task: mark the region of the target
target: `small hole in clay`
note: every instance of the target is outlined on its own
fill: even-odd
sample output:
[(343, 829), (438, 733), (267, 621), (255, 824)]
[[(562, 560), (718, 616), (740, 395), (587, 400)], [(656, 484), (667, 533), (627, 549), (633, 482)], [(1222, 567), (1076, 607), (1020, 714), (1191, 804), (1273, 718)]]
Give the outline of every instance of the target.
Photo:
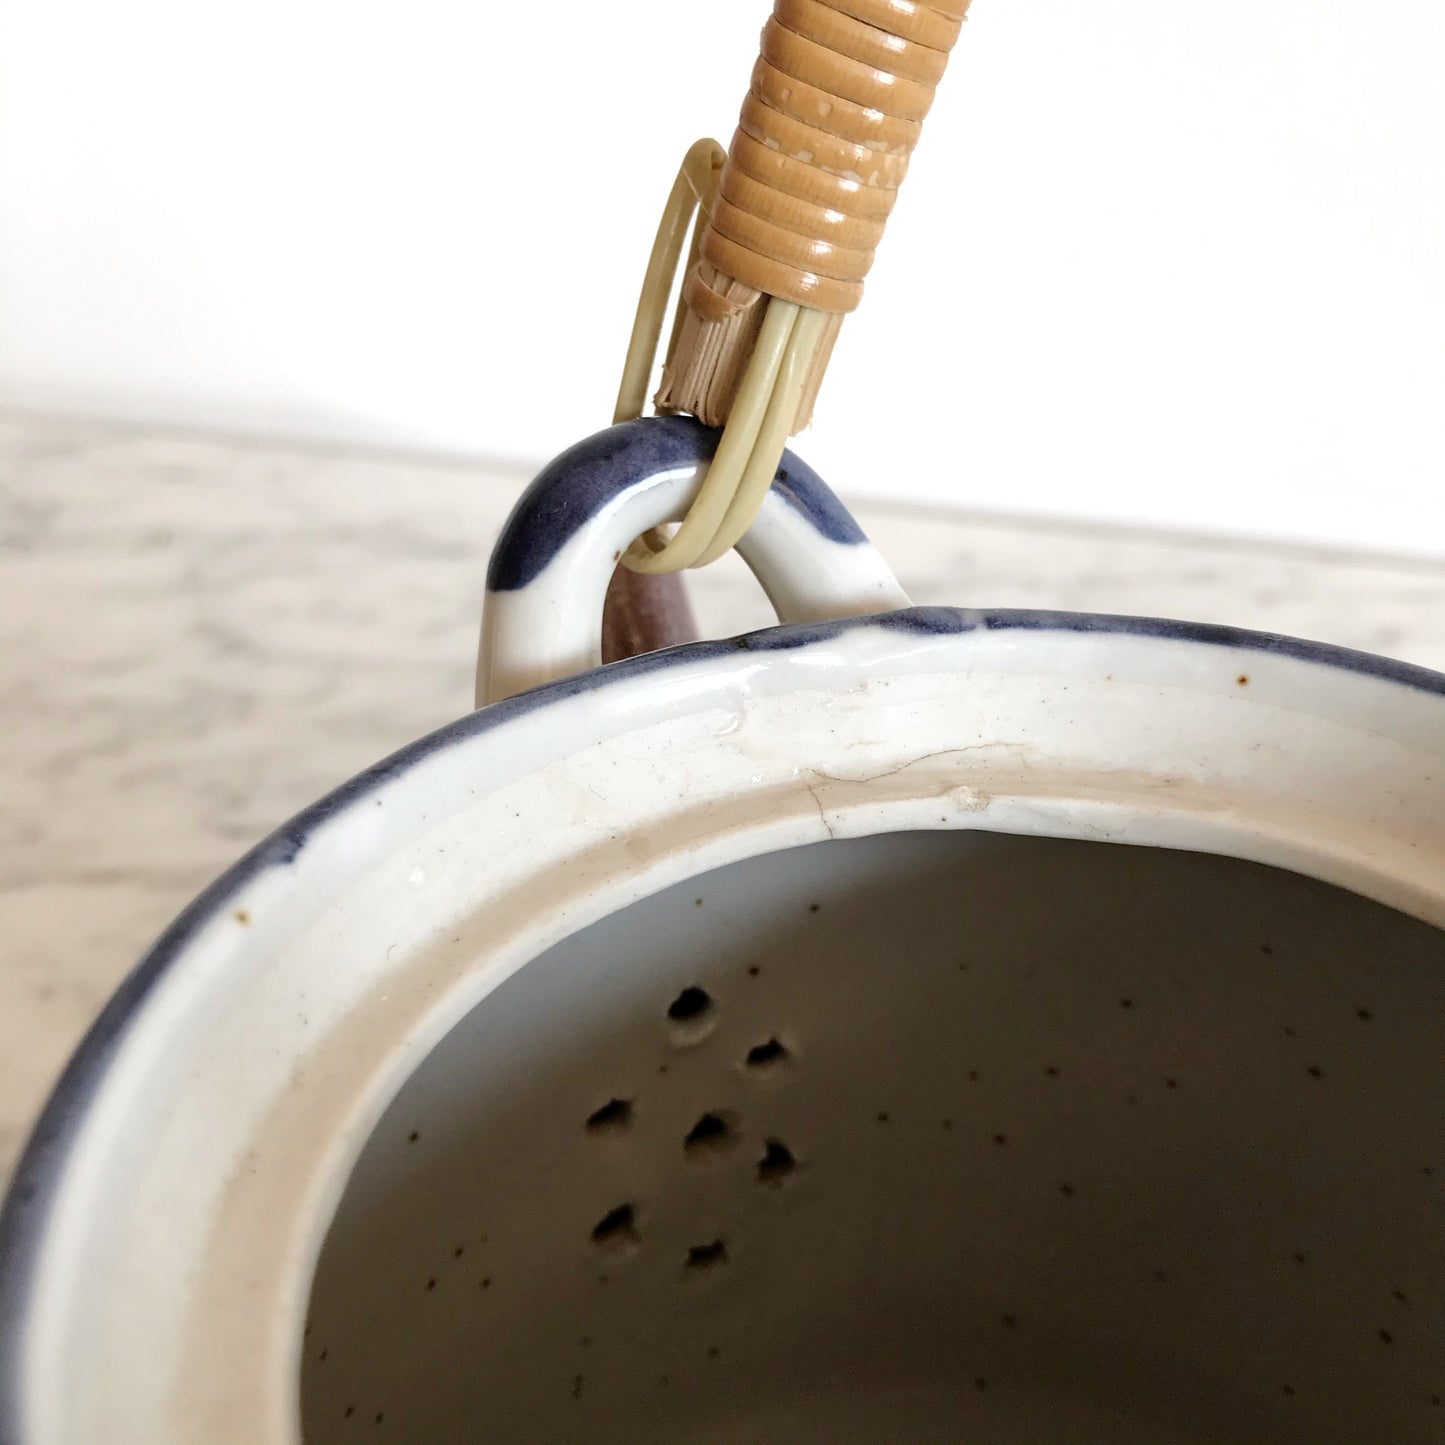
[(343, 1419), (350, 1419), (354, 1413), (354, 1405), (347, 1405), (343, 1411)]
[(571, 1395), (572, 1399), (577, 1400), (581, 1399), (584, 1391), (585, 1383), (584, 1376), (579, 1374), (573, 1376)]
[(459, 1245), (454, 1248), (453, 1255), (454, 1259), (459, 1259), (463, 1256), (465, 1248), (463, 1245)]
[(989, 1387), (989, 1383), (986, 1378), (980, 1377), (975, 1380), (975, 1389), (981, 1392), (987, 1391)]
[(591, 1236), (594, 1243), (605, 1246), (636, 1242), (638, 1238), (636, 1222), (636, 1207), (631, 1203), (624, 1203), (609, 1211), (593, 1228)]
[(1323, 1070), (1317, 1065), (1310, 1065), (1306, 1071), (1311, 1078), (1320, 1079), (1323, 1077)]
[(1179, 1087), (1179, 1080), (1174, 1077), (1167, 1077), (1164, 1081), (1166, 1088), (1176, 1091)]
[(326, 1348), (320, 1351), (318, 1358), (320, 1362), (324, 1363), (328, 1358), (329, 1352)]
[(979, 1082), (981, 1076), (979, 1070), (975, 1068), (968, 1071), (967, 1078), (969, 1082), (974, 1083)]
[(1134, 1006), (1133, 998), (1125, 997), (1119, 1000), (1119, 1005), (1121, 1009), (1128, 1010), (1132, 1010)]
[(1068, 1182), (1060, 1183), (1059, 1190), (1060, 1194), (1067, 1198), (1071, 1198), (1075, 1196), (1076, 1190), (1074, 1186)]
[(716, 1344), (708, 1347), (706, 1352), (708, 1360), (714, 1360), (719, 1359), (720, 1351)]
[(377, 1412), (374, 1418), (374, 1422), (377, 1426), (383, 1423), (385, 1417), (383, 1412)]
[(1060, 1072), (1058, 1068), (1053, 1066), (1048, 1066), (1045, 1070), (1046, 1076), (1053, 1078), (1057, 1078), (1060, 1076)]
[(735, 1124), (731, 1118), (723, 1114), (708, 1112), (701, 1116), (684, 1139), (684, 1151), (690, 1157), (701, 1157), (730, 1151), (737, 1144), (737, 1134)]
[(686, 1260), (686, 1269), (691, 1272), (702, 1273), (711, 1271), (725, 1264), (728, 1257), (725, 1241), (719, 1238), (706, 1243), (689, 1247)]
[(881, 1111), (876, 1114), (876, 1121), (880, 1124), (886, 1124), (890, 1122), (891, 1118), (891, 1114), (886, 1111)]
[(1392, 1296), (1397, 1302), (1404, 1303), (1408, 1303), (1408, 1297), (1405, 1292), (1397, 1287), (1392, 1290)]
[(789, 1147), (780, 1140), (771, 1138), (766, 1141), (764, 1156), (758, 1161), (757, 1172), (759, 1182), (779, 1186), (797, 1169), (797, 1159)]
[(479, 1290), (486, 1291), (491, 1288), (492, 1282), (491, 1277), (484, 1277), (479, 1282)]
[(1373, 1020), (1374, 1016), (1373, 1012), (1367, 1007), (1361, 1006), (1356, 1011), (1357, 1019), (1368, 1022)]
[(420, 1130), (412, 1130), (408, 1136), (408, 1143), (415, 1143), (419, 1141), (420, 1135)]
[(1294, 1387), (1288, 1383), (1283, 1386), (1283, 1394), (1288, 1397), (1293, 1397), (1296, 1392)]
[(594, 1111), (585, 1121), (585, 1128), (589, 1133), (602, 1134), (621, 1132), (631, 1124), (633, 1115), (633, 1105), (632, 1100), (614, 1097)]
[(759, 965), (750, 965), (747, 970), (748, 975), (751, 977), (758, 977), (761, 971)]
[(1292, 1257), (1297, 1266), (1304, 1266), (1307, 1261), (1307, 1255), (1302, 1251), (1295, 1251)]
[(788, 1049), (778, 1038), (773, 1037), (748, 1049), (745, 1061), (747, 1067), (754, 1070), (767, 1070), (786, 1063), (790, 1057)]
[(435, 1277), (429, 1277), (426, 1283), (426, 1291), (434, 1291), (437, 1285), (437, 1281)]
[(1394, 1336), (1389, 1330), (1381, 1328), (1378, 1332), (1378, 1337), (1383, 1344), (1390, 1345), (1394, 1343)]
[(819, 912), (821, 907), (820, 903), (814, 902), (809, 905), (809, 912), (815, 914)]
[(667, 1017), (675, 1023), (695, 1023), (707, 1014), (713, 1005), (713, 1000), (707, 992), (696, 986), (688, 986), (672, 1001), (667, 1010)]
[(992, 1137), (992, 1142), (997, 1146), (1002, 1147), (1008, 1145), (1008, 1137), (1002, 1133), (995, 1133)]
[(1004, 1328), (1011, 1329), (1016, 1328), (1019, 1323), (1017, 1316), (1011, 1313), (1002, 1316), (1001, 1323)]

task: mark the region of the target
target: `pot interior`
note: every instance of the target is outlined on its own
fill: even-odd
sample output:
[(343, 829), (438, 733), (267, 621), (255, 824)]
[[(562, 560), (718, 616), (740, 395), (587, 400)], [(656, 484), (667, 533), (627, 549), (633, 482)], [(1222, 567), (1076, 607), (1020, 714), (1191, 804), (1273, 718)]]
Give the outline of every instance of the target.
[(935, 832), (821, 843), (732, 865), (639, 903), (575, 935), (518, 971), (451, 1032), (396, 1097), (358, 1162), (320, 1256), (304, 1343), (301, 1408), (307, 1445), (347, 1442), (710, 1442), (1139, 1442), (1438, 1442), (1445, 1423), (1445, 934), (1395, 911), (1302, 876), (1212, 855), (969, 832)]

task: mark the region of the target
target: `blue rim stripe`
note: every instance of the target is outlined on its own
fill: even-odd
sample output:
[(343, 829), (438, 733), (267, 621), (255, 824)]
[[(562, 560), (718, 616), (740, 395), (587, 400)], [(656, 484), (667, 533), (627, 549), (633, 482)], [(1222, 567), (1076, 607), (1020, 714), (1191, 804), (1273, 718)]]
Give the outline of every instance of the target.
[(546, 685), (471, 713), (399, 750), (308, 807), (247, 853), (206, 888), (181, 913), (125, 979), (85, 1035), (54, 1088), (21, 1155), (0, 1213), (0, 1440), (21, 1445), (19, 1343), (36, 1247), (70, 1148), (85, 1118), (85, 1108), (138, 1012), (198, 932), (254, 878), (272, 868), (289, 866), (317, 830), (434, 754), (577, 694), (620, 685), (671, 667), (735, 657), (738, 652), (784, 652), (827, 641), (861, 627), (936, 636), (976, 632), (1054, 632), (1158, 638), (1278, 656), (1380, 679), (1438, 697), (1445, 697), (1445, 674), (1351, 649), (1230, 627), (1159, 619), (1030, 610), (983, 611), (940, 607), (914, 608), (867, 617), (771, 628), (725, 640), (694, 643), (634, 658)]

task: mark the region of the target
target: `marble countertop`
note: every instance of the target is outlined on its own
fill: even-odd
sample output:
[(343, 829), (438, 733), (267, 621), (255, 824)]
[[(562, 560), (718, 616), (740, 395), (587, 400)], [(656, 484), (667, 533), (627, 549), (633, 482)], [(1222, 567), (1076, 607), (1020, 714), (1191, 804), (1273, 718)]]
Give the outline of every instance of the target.
[[(306, 450), (55, 419), (0, 415), (0, 681), (6, 745), (0, 758), (0, 1181), (7, 1175), (39, 1103), (90, 1019), (149, 941), (209, 879), (294, 811), (369, 763), (468, 709), (486, 553), (524, 479), (519, 470)], [(1224, 622), (1343, 643), (1445, 670), (1445, 565), (870, 505), (858, 515), (916, 601), (1151, 614)], [(689, 581), (704, 630), (717, 635), (769, 623), (767, 606), (739, 562), (731, 557)]]

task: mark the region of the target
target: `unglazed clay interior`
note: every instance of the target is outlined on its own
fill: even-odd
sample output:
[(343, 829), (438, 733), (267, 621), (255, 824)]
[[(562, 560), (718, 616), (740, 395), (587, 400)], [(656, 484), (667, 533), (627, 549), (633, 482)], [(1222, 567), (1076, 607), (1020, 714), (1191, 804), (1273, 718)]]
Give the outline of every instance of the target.
[(736, 864), (640, 903), (574, 936), (523, 968), (451, 1032), (395, 1099), (359, 1161), (321, 1255), (305, 1337), (301, 1404), (306, 1445), (356, 1441), (742, 1445), (912, 1441), (984, 1444), (1439, 1442), (1445, 1432), (1445, 933), (1299, 875), (1208, 855), (964, 832), (828, 842)]

